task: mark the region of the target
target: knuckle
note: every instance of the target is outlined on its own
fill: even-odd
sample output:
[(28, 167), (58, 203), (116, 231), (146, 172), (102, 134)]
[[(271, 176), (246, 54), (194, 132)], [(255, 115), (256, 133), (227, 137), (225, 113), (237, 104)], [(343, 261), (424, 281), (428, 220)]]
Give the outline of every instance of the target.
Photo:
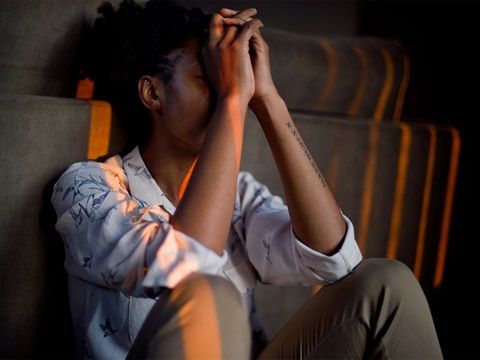
[(221, 41), (217, 46), (219, 50), (223, 51), (227, 49), (228, 47), (228, 43), (227, 45), (226, 41)]
[(254, 27), (254, 25), (253, 20), (251, 21), (246, 22), (243, 26), (247, 28), (248, 29), (250, 29)]

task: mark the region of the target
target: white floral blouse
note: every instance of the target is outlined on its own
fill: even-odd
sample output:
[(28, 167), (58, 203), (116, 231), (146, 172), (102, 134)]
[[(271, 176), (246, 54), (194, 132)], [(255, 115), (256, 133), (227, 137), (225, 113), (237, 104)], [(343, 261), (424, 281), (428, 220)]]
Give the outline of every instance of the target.
[(56, 228), (64, 240), (66, 255), (64, 264), (69, 276), (70, 304), (79, 356), (86, 358), (120, 359), (125, 357), (156, 297), (162, 289), (173, 287), (192, 271), (214, 274), (230, 279), (250, 307), (253, 335), (262, 337), (261, 326), (252, 299), (257, 281), (281, 285), (309, 285), (333, 283), (348, 274), (361, 260), (362, 256), (355, 240), (353, 224), (344, 216), (348, 229), (340, 250), (332, 256), (326, 256), (307, 247), (296, 238), (292, 230), (287, 208), (280, 197), (274, 196), (247, 171), (239, 174), (235, 206), (229, 238), (223, 255), (219, 256), (190, 237), (172, 228), (168, 220), (175, 210), (147, 169), (138, 148), (134, 148), (126, 157), (114, 156), (103, 162), (87, 161), (71, 165), (55, 184), (51, 200), (57, 214)]

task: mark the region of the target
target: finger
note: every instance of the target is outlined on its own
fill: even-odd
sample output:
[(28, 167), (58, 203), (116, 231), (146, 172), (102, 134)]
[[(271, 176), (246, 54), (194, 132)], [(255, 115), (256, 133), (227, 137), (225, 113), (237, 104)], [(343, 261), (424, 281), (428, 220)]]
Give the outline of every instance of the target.
[[(223, 19), (223, 23), (227, 26), (232, 26), (236, 28), (240, 28), (242, 27), (248, 22), (252, 20), (254, 15), (257, 13), (256, 9), (252, 8), (248, 9), (235, 13), (235, 15), (231, 17), (227, 17)], [(233, 30), (231, 30), (231, 33), (233, 33)], [(231, 35), (233, 34), (229, 34), (229, 38)]]
[(251, 20), (253, 18), (245, 19), (237, 17), (232, 17), (228, 18), (224, 18), (223, 21), (223, 22), (225, 25), (241, 27), (242, 26), (247, 22)]
[(227, 8), (223, 8), (218, 12), (224, 17), (231, 17), (236, 15), (239, 11)]
[(223, 16), (218, 13), (214, 13), (216, 14), (213, 14), (209, 25), (209, 41), (213, 41), (215, 42), (223, 35), (224, 27), (223, 20)]
[[(224, 39), (227, 43), (232, 43), (236, 38), (243, 24), (239, 24), (242, 20), (239, 19), (235, 21), (239, 23), (237, 24), (226, 24), (223, 18), (223, 22), (225, 26)], [(235, 26), (230, 26), (232, 25), (237, 25)]]
[[(230, 19), (234, 19), (239, 18), (245, 21), (249, 21), (257, 14), (257, 10), (254, 8), (250, 8), (240, 11), (233, 10), (231, 9), (223, 8), (220, 12), (221, 15), (224, 16), (225, 20)], [(232, 24), (234, 23), (230, 23), (228, 24)]]
[(242, 28), (240, 29), (240, 33), (236, 36), (241, 40), (245, 40), (249, 41), (252, 37), (255, 32), (260, 28), (263, 27), (263, 23), (261, 20), (257, 19), (252, 19), (244, 24)]
[(253, 16), (257, 13), (256, 9), (250, 8), (240, 11), (224, 8), (220, 12), (221, 16), (222, 15), (228, 16), (223, 19), (223, 24), (227, 25), (225, 29), (225, 40), (229, 42), (234, 41), (239, 32), (239, 28), (243, 26), (247, 22), (251, 20)]
[(247, 21), (251, 20), (257, 13), (257, 10), (254, 8), (249, 8), (244, 10), (243, 10), (234, 15), (233, 17), (235, 17), (243, 19)]
[(240, 11), (236, 11), (231, 9), (223, 8), (219, 14), (227, 15), (231, 16), (223, 19), (223, 24), (226, 25), (225, 29), (224, 38), (223, 40), (229, 43), (235, 40), (238, 35), (240, 28), (253, 19), (252, 17), (258, 12), (255, 8), (250, 8)]

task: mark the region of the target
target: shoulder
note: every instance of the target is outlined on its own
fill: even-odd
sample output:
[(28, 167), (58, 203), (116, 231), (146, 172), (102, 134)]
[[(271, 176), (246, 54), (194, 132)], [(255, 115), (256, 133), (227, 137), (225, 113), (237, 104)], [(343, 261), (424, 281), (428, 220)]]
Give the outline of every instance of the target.
[(93, 173), (91, 174), (111, 173), (117, 176), (124, 173), (123, 166), (122, 168), (123, 163), (121, 157), (116, 155), (107, 159), (103, 162), (96, 161), (92, 160), (87, 160), (79, 162), (74, 163), (69, 166), (60, 177), (60, 179), (67, 177), (72, 174), (78, 174), (80, 173), (84, 174)]
[(122, 166), (122, 160), (120, 156), (115, 155), (102, 162), (90, 160), (87, 160), (71, 164), (59, 177), (55, 185), (54, 192), (67, 186), (79, 186), (83, 184), (102, 183), (109, 186), (111, 188), (125, 188), (127, 182), (127, 178), (124, 170)]

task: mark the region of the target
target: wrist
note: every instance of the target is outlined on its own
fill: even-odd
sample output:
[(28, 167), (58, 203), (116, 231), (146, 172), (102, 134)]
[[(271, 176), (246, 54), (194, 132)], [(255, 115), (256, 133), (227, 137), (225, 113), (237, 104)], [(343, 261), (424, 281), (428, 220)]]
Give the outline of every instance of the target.
[(255, 96), (250, 100), (249, 105), (250, 108), (254, 113), (257, 116), (265, 112), (270, 112), (274, 110), (279, 106), (283, 107), (285, 105), (284, 101), (279, 94), (275, 88), (274, 90), (267, 95), (261, 96)]

